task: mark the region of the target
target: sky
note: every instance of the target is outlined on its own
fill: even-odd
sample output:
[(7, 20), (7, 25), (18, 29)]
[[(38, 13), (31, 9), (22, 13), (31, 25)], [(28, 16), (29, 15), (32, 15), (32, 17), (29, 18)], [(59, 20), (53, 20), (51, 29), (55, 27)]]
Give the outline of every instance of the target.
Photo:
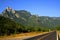
[(60, 0), (0, 0), (0, 13), (5, 9), (7, 8), (5, 7), (9, 7), (8, 6), (15, 10), (27, 10), (28, 11), (33, 15), (45, 16), (56, 17), (60, 17)]

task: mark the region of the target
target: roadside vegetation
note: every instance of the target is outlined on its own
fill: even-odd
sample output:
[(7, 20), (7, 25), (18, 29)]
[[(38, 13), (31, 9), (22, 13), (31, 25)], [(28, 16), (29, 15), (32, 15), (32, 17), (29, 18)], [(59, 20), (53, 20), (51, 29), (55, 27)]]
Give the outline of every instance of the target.
[[(0, 16), (0, 36), (8, 35), (15, 34), (25, 33), (32, 32), (45, 32), (49, 31), (49, 28), (36, 27), (32, 27), (28, 26), (26, 27), (20, 24), (16, 23), (12, 20), (8, 18), (6, 18), (2, 16)], [(60, 29), (60, 26), (56, 27), (57, 31), (58, 30), (60, 30), (59, 27)]]
[(57, 27), (56, 25), (56, 30), (60, 31), (60, 25), (58, 25)]
[(10, 19), (6, 18), (2, 16), (0, 16), (0, 36), (8, 35), (15, 34), (24, 33), (31, 32), (35, 32), (44, 31), (42, 32), (47, 31), (49, 30), (43, 28), (37, 27), (24, 27), (23, 25), (16, 23)]

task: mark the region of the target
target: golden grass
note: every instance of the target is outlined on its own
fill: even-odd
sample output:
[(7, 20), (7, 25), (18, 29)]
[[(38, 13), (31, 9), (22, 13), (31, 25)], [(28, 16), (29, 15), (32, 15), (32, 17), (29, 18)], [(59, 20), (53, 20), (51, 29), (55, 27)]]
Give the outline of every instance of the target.
[(29, 33), (23, 33), (11, 35), (10, 36), (6, 36), (0, 37), (1, 38), (21, 38), (30, 37), (38, 35), (41, 35), (46, 33), (48, 32), (31, 32)]
[(60, 38), (60, 31), (58, 31), (58, 34)]

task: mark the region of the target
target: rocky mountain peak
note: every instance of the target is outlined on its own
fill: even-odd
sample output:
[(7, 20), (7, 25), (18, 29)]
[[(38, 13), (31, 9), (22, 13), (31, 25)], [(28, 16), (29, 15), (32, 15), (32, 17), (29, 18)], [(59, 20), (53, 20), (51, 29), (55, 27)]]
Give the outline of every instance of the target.
[(8, 6), (6, 9), (6, 10), (10, 12), (12, 9)]
[(11, 8), (9, 6), (5, 9), (10, 10), (11, 10)]

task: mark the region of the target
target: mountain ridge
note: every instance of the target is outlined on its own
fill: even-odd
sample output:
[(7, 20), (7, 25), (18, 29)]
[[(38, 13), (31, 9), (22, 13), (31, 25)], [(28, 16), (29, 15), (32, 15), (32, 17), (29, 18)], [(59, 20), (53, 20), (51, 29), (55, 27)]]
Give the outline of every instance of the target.
[(45, 27), (49, 28), (54, 27), (60, 24), (60, 17), (54, 17), (42, 16), (33, 15), (29, 12), (25, 10), (21, 10), (17, 11), (19, 10), (14, 10), (9, 7), (8, 7), (2, 12), (2, 16), (9, 18), (15, 21), (16, 22), (21, 24), (25, 26), (38, 27)]

